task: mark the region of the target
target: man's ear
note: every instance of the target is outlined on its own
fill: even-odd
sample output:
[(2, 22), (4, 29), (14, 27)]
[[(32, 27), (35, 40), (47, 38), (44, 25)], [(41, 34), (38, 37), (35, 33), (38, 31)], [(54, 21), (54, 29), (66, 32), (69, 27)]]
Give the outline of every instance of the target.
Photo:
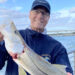
[(49, 18), (50, 20), (50, 16), (49, 14)]
[(48, 17), (48, 21), (50, 18), (50, 14)]

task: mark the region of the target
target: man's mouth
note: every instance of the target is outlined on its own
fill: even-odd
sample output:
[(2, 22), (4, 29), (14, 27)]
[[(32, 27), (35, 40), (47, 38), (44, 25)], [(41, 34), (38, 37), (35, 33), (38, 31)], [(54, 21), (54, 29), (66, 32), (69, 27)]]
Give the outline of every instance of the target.
[(38, 23), (43, 23), (43, 21), (35, 21)]

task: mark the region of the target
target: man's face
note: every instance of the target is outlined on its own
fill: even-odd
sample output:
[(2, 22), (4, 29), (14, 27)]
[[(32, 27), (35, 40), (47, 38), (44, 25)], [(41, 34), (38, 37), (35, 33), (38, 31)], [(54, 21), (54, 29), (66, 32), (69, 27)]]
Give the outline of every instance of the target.
[(45, 9), (46, 8), (38, 8), (30, 11), (30, 15), (31, 27), (33, 28), (40, 29), (44, 29), (44, 28), (46, 25), (49, 19), (50, 15), (49, 14)]
[(3, 36), (1, 32), (0, 33), (0, 42), (3, 41)]

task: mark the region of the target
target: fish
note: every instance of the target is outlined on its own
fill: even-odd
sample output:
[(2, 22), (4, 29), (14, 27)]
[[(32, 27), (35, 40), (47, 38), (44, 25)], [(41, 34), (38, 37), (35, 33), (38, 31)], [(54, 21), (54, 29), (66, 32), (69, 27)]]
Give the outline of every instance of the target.
[[(67, 75), (66, 70), (65, 72), (65, 68), (68, 66), (57, 64), (52, 64), (46, 60), (41, 56), (36, 53), (28, 46), (19, 32), (16, 27), (16, 26), (13, 21), (9, 21), (1, 25), (0, 26), (0, 31), (3, 35), (4, 36), (5, 46), (7, 50), (8, 54), (11, 50), (11, 52), (15, 53), (19, 54), (18, 55), (17, 59), (12, 59), (16, 62), (14, 63), (17, 63), (19, 67), (21, 67), (31, 75)], [(24, 53), (21, 52), (25, 51), (24, 52)]]

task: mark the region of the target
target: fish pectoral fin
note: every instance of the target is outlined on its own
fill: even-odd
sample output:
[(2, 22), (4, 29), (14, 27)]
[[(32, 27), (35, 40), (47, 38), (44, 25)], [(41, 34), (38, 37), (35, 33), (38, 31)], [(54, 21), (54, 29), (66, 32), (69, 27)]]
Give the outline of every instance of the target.
[(66, 73), (65, 68), (68, 66), (57, 64), (52, 64), (52, 65), (61, 71), (65, 73)]

